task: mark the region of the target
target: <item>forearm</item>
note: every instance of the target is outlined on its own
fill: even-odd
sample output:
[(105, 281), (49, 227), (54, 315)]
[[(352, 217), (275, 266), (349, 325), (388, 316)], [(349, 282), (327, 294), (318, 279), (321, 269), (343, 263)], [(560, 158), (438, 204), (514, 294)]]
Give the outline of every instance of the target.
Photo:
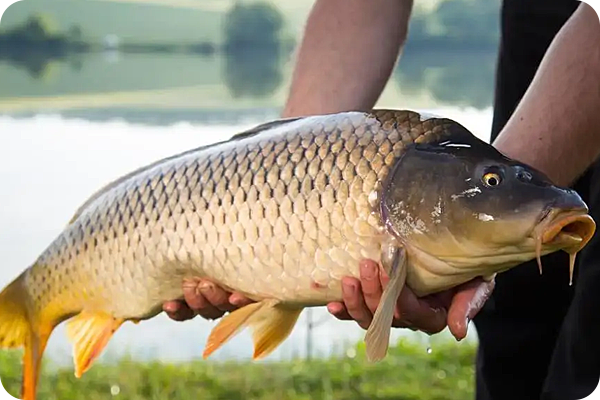
[(408, 22), (412, 8), (412, 0), (317, 0), (308, 18), (303, 39), (298, 53), (289, 96), (283, 112), (284, 117), (320, 114), (351, 110), (367, 110), (373, 107), (388, 81), (407, 35)]
[(582, 2), (580, 7), (560, 31), (549, 48), (531, 84), (519, 105), (494, 143), (495, 147), (507, 156), (528, 164), (547, 174), (556, 184), (568, 186), (572, 184), (593, 162), (600, 154), (600, 25), (598, 17), (592, 8)]

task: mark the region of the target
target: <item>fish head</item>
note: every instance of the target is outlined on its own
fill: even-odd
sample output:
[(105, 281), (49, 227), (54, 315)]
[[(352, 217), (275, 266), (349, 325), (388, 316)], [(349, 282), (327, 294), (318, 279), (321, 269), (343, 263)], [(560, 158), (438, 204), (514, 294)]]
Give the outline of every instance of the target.
[(406, 247), (410, 260), (409, 280), (415, 291), (424, 294), (449, 288), (479, 276), (489, 279), (499, 273), (537, 257), (541, 269), (541, 256), (561, 250), (570, 254), (572, 265), (576, 254), (590, 241), (596, 227), (586, 204), (575, 190), (554, 185), (546, 175), (529, 166), (506, 157), (489, 144), (479, 139), (459, 124), (451, 124), (447, 137), (428, 143), (416, 143), (408, 147), (396, 163), (383, 187), (381, 198), (381, 213), (388, 230)]

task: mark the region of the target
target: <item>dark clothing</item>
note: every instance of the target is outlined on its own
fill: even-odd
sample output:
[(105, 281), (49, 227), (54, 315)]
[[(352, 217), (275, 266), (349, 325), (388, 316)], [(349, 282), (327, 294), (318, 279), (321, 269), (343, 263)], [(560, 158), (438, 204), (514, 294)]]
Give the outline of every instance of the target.
[[(578, 256), (573, 287), (569, 285), (568, 256), (562, 252), (543, 257), (543, 275), (540, 276), (536, 261), (532, 261), (497, 276), (495, 292), (474, 321), (480, 341), (477, 359), (476, 400), (574, 400), (586, 397), (597, 387), (600, 377), (600, 234), (596, 236)], [(502, 7), (501, 22), (502, 35), (498, 63), (492, 140), (496, 137), (511, 115), (530, 83), (545, 52), (558, 31), (581, 3), (570, 0), (505, 0)], [(600, 168), (594, 165), (574, 186), (589, 206), (593, 217), (600, 221)]]

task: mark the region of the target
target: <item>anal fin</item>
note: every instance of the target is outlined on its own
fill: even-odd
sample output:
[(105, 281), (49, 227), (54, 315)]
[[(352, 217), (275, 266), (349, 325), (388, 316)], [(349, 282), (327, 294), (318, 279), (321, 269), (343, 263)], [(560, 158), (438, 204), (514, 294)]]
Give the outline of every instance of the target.
[(206, 359), (229, 340), (247, 327), (251, 327), (254, 346), (253, 360), (264, 358), (277, 348), (291, 333), (303, 308), (288, 308), (273, 300), (265, 300), (260, 302), (251, 304), (236, 310), (222, 318), (210, 334), (206, 344), (203, 356)]
[(392, 264), (387, 268), (390, 280), (383, 292), (381, 299), (365, 337), (366, 352), (368, 360), (372, 362), (381, 360), (386, 356), (389, 343), (390, 333), (392, 326), (394, 312), (397, 301), (406, 281), (407, 267), (407, 259), (405, 249), (397, 247), (393, 247), (389, 250), (393, 253), (383, 259), (383, 264)]
[(105, 313), (89, 312), (84, 311), (76, 316), (67, 323), (67, 335), (73, 344), (75, 372), (75, 376), (79, 378), (91, 367), (93, 363), (100, 355), (118, 328), (124, 323), (124, 319), (118, 319)]

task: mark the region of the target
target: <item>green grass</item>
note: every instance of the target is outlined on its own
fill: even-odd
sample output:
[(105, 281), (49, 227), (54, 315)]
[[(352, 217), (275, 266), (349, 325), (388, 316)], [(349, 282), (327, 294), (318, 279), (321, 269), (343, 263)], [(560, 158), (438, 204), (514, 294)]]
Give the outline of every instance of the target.
[[(91, 400), (109, 399), (146, 400), (186, 400), (190, 399), (221, 400), (286, 400), (332, 399), (339, 400), (384, 399), (407, 400), (464, 400), (473, 398), (474, 360), (476, 348), (474, 344), (450, 342), (436, 344), (432, 353), (428, 355), (424, 345), (405, 340), (391, 348), (388, 357), (380, 363), (370, 364), (365, 360), (364, 345), (359, 345), (354, 357), (273, 362), (224, 362), (196, 361), (187, 363), (169, 364), (158, 362), (139, 362), (123, 359), (115, 364), (96, 364), (79, 380), (75, 379), (72, 368), (56, 369), (46, 362), (40, 385), (39, 399), (58, 400), (82, 399)], [(20, 354), (16, 352), (0, 352), (0, 375), (5, 386), (14, 395), (19, 394), (21, 377)]]

